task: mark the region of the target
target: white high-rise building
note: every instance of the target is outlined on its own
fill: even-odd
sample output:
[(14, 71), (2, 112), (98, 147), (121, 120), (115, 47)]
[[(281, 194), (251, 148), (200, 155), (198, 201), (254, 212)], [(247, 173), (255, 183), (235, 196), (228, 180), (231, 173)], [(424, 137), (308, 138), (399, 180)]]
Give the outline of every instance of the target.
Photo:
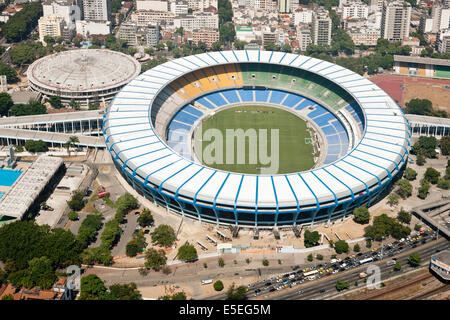
[(450, 27), (450, 8), (447, 7), (443, 5), (440, 1), (436, 0), (433, 4), (431, 16), (433, 20), (432, 34), (433, 33), (437, 33), (442, 29), (446, 29)]
[(289, 13), (291, 8), (291, 0), (278, 0), (279, 6), (279, 13)]
[(76, 21), (81, 19), (81, 9), (78, 5), (76, 0), (46, 0), (42, 3), (43, 9), (43, 18), (51, 15), (55, 15), (61, 17), (64, 21), (69, 29), (73, 30), (76, 26)]
[(369, 9), (367, 5), (358, 0), (356, 1), (352, 1), (347, 3), (342, 6), (342, 19), (367, 19), (369, 11)]
[(188, 0), (188, 7), (195, 11), (197, 10), (201, 10), (201, 11), (211, 6), (217, 8), (218, 8), (218, 0)]
[(195, 29), (219, 29), (219, 19), (218, 15), (210, 12), (202, 12), (196, 13), (195, 11), (193, 15), (187, 15), (179, 16), (174, 18), (174, 27), (176, 28), (183, 27), (184, 30), (191, 31)]
[(182, 1), (178, 0), (171, 3), (171, 12), (173, 12), (176, 16), (189, 14), (188, 13), (188, 8), (189, 10), (188, 2), (186, 1)]
[(106, 0), (83, 0), (83, 6), (84, 20), (99, 21), (109, 21), (110, 13), (111, 15), (110, 1)]
[(167, 0), (137, 0), (136, 3), (136, 9), (139, 10), (145, 10), (162, 11), (166, 12), (169, 11), (169, 4)]
[(385, 39), (391, 40), (400, 41), (404, 38), (409, 36), (410, 25), (411, 11), (411, 5), (407, 2), (400, 0), (386, 0), (383, 5), (382, 17), (381, 24), (381, 37)]
[(312, 10), (307, 8), (300, 7), (296, 9), (293, 14), (294, 20), (294, 24), (297, 25), (303, 23), (307, 24), (312, 22), (312, 16), (313, 12)]
[(313, 45), (318, 45), (327, 46), (331, 44), (331, 39), (332, 21), (327, 11), (322, 8), (320, 8), (313, 12), (312, 20), (312, 24), (311, 35)]
[(63, 35), (63, 31), (65, 24), (65, 22), (63, 18), (57, 15), (52, 14), (54, 15), (49, 15), (41, 17), (38, 22), (39, 36), (39, 40), (44, 43), (44, 39), (47, 35), (48, 36), (55, 38), (60, 37)]
[(443, 29), (438, 32), (436, 39), (436, 44), (437, 50), (441, 53), (449, 53), (450, 51), (450, 28), (446, 28), (448, 29)]

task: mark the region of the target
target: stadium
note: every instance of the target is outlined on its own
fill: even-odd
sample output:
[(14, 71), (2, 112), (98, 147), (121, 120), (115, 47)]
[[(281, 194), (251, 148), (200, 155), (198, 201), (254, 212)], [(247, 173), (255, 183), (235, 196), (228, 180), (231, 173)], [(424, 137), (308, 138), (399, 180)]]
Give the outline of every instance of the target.
[(119, 52), (103, 49), (79, 49), (60, 52), (39, 59), (32, 63), (27, 71), (28, 82), (31, 89), (40, 93), (46, 100), (51, 96), (59, 96), (64, 103), (69, 103), (72, 99), (85, 106), (92, 102), (104, 103), (111, 100), (120, 90), (126, 84), (140, 73), (141, 69), (140, 63), (128, 55)]
[[(212, 52), (180, 58), (160, 65), (136, 77), (117, 94), (105, 112), (103, 126), (106, 145), (119, 171), (133, 188), (158, 205), (185, 216), (205, 222), (253, 227), (289, 226), (327, 221), (347, 216), (358, 206), (369, 206), (381, 198), (406, 164), (410, 145), (410, 129), (402, 110), (386, 93), (370, 81), (347, 69), (329, 62), (310, 57), (282, 52), (245, 50)], [(255, 170), (262, 166), (258, 163), (248, 170), (231, 166), (205, 165), (199, 158), (198, 141), (195, 134), (202, 125), (225, 128), (228, 124), (235, 127), (246, 123), (250, 127), (259, 125), (280, 128), (280, 172), (264, 173)], [(281, 158), (287, 153), (286, 164)], [(260, 118), (252, 122), (252, 116)]]

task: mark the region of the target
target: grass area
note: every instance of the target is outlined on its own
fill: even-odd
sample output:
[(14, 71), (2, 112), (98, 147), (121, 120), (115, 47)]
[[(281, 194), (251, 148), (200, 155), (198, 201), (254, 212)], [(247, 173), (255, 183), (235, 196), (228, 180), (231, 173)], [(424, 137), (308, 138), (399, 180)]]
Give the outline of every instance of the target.
[[(269, 106), (243, 106), (222, 110), (204, 121), (196, 133), (194, 146), (197, 156), (203, 155), (202, 163), (208, 166), (222, 170), (242, 173), (259, 174), (264, 173), (268, 174), (297, 172), (310, 169), (314, 165), (313, 150), (310, 134), (306, 126), (306, 122), (292, 113), (281, 109), (270, 107)], [(245, 137), (245, 161), (238, 162), (239, 155), (237, 151), (238, 147), (237, 139), (234, 140), (234, 161), (226, 161), (228, 152), (231, 148), (226, 148), (226, 129), (241, 129), (245, 131), (249, 129), (255, 129), (257, 140), (255, 147), (249, 138)], [(223, 137), (223, 157), (218, 156), (219, 145), (216, 149), (210, 147), (216, 136), (205, 142), (205, 134), (208, 129), (218, 129)], [(271, 129), (279, 129), (278, 146), (278, 152), (272, 146)], [(261, 129), (267, 129), (267, 152), (261, 152), (261, 147), (265, 145), (260, 138)], [(216, 164), (204, 157), (209, 153), (216, 160)], [(269, 162), (262, 161), (260, 153), (271, 158)], [(251, 163), (249, 156), (256, 156), (256, 163)], [(270, 166), (272, 170), (267, 170)]]

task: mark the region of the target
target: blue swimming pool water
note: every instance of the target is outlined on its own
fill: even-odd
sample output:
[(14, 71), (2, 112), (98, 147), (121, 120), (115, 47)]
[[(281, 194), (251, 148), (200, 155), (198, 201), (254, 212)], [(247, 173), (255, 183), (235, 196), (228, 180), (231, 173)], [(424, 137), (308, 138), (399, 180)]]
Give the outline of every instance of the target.
[(22, 172), (23, 171), (17, 171), (5, 169), (1, 169), (0, 172), (0, 186), (10, 186), (18, 179)]
[(0, 199), (3, 197), (4, 193), (0, 192)]

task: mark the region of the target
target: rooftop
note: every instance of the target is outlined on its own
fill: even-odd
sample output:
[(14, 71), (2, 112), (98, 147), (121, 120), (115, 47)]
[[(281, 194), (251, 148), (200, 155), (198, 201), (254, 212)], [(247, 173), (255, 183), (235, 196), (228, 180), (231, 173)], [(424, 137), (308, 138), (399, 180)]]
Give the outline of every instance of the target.
[(450, 266), (450, 250), (447, 250), (440, 252), (432, 256), (432, 258), (434, 258), (447, 265)]
[(418, 57), (406, 56), (398, 55), (394, 55), (394, 61), (399, 62), (408, 62), (413, 63), (430, 64), (435, 65), (450, 66), (450, 60), (448, 59), (440, 59), (432, 58)]
[(52, 90), (70, 91), (72, 92), (105, 90), (126, 84), (140, 73), (140, 64), (132, 57), (119, 52), (103, 49), (79, 49), (61, 52), (48, 56), (42, 58), (36, 61), (28, 68), (27, 72), (28, 80), (34, 84), (47, 89)]

